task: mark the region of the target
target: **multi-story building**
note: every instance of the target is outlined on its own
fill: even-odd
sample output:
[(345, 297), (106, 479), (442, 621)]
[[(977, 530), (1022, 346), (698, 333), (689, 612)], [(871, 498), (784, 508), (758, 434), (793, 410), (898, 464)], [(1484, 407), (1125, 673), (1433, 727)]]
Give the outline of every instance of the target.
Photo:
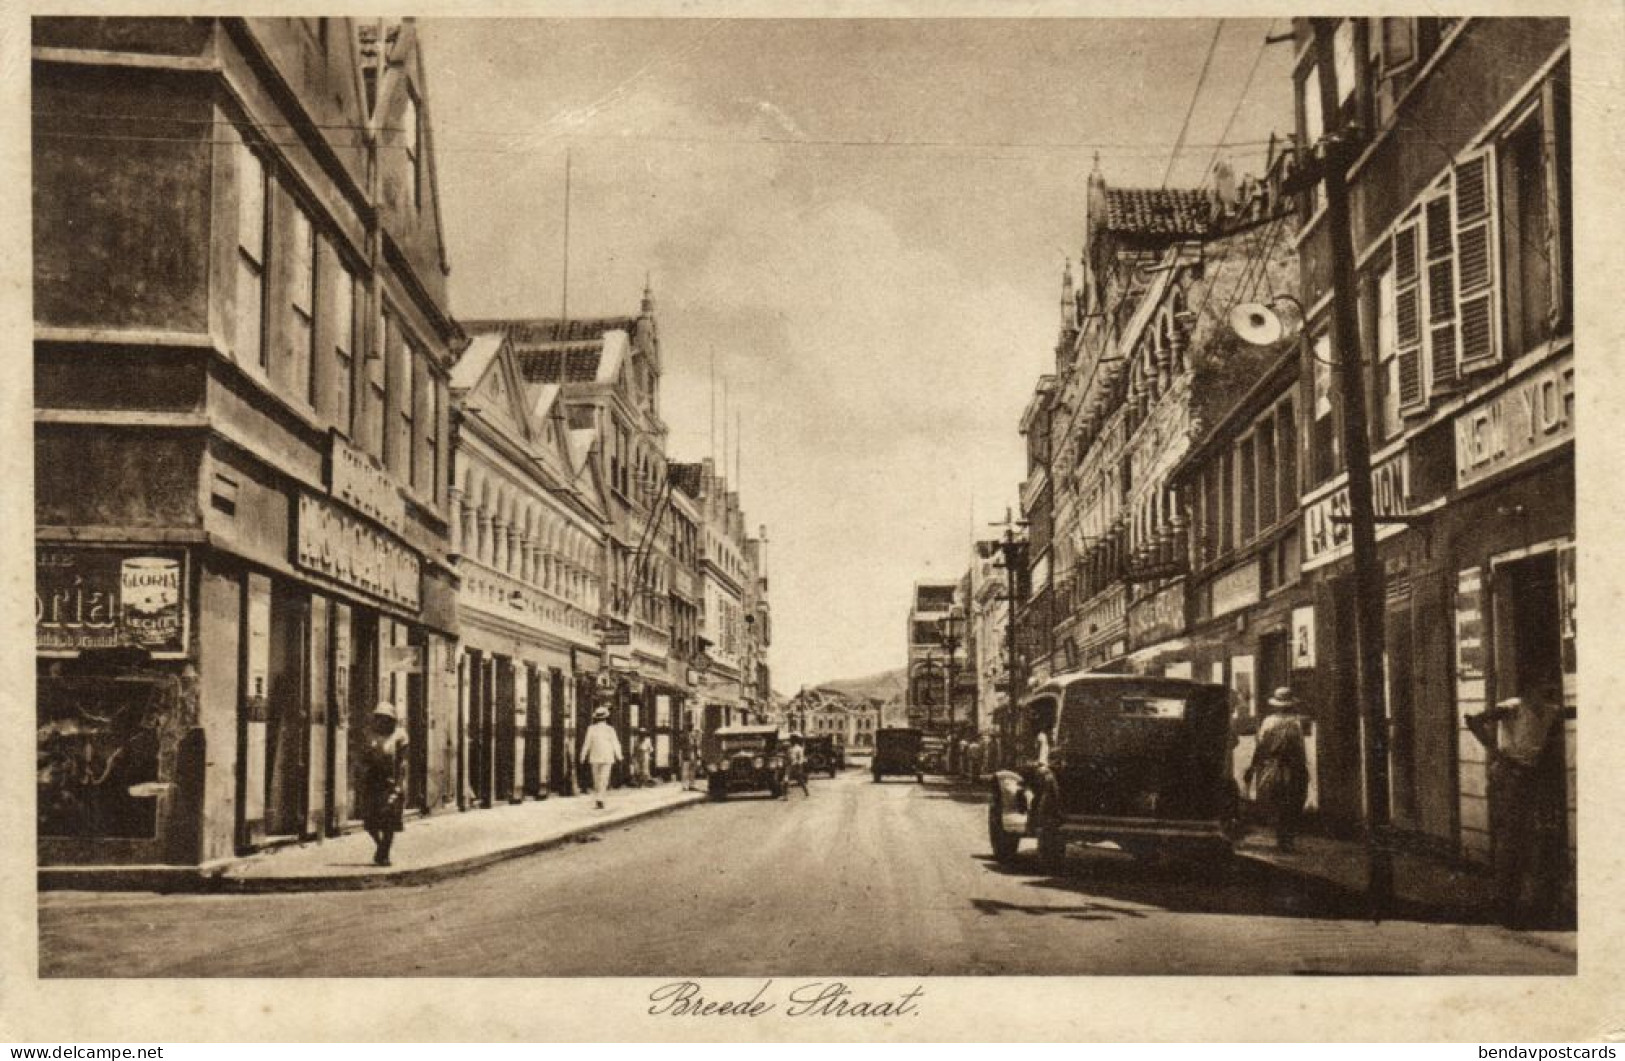
[[(1487, 704), (1552, 685), (1562, 687), (1568, 718), (1541, 768), (1545, 801), (1568, 808), (1567, 844), (1574, 847), (1574, 758), (1577, 727), (1572, 289), (1568, 20), (1386, 17), (1322, 24), (1330, 36), (1331, 68), (1318, 63), (1314, 19), (1295, 22), (1299, 142), (1315, 144), (1333, 133), (1344, 142), (1357, 290), (1336, 295), (1359, 300), (1372, 458), (1380, 556), (1384, 569), (1390, 810), (1396, 830), (1478, 859), (1490, 852), (1484, 754), (1461, 721)], [(1337, 822), (1361, 820), (1360, 713), (1353, 695), (1352, 589), (1340, 393), (1330, 332), (1332, 239), (1321, 189), (1302, 202), (1302, 300), (1309, 310), (1302, 364), (1302, 567), (1311, 598), (1323, 810)], [(1322, 81), (1329, 81), (1336, 128), (1323, 121)]]
[(486, 320), (467, 323), (470, 332), (504, 334), (510, 342), (527, 383), (559, 386), (568, 424), (575, 429), (591, 429), (599, 442), (592, 452), (608, 510), (604, 538), (599, 653), (576, 650), (577, 673), (596, 675), (597, 697), (577, 697), (576, 729), (585, 729), (595, 701), (610, 706), (612, 722), (624, 737), (639, 727), (651, 732), (668, 749), (686, 692), (686, 666), (672, 657), (676, 541), (670, 529), (673, 507), (665, 457), (666, 426), (660, 414), (659, 391), (663, 371), (652, 291), (646, 287), (638, 315), (612, 318)]
[(708, 733), (721, 726), (746, 723), (760, 717), (762, 702), (756, 692), (754, 634), (755, 617), (747, 611), (747, 597), (754, 593), (755, 577), (747, 559), (747, 541), (737, 493), (728, 489), (728, 484), (709, 457), (698, 463), (674, 465), (674, 480), (679, 491), (688, 493), (699, 514), (700, 657), (697, 669), (697, 700), (702, 706), (702, 730)]
[(808, 735), (833, 737), (849, 751), (868, 752), (873, 750), (875, 729), (879, 728), (882, 702), (878, 698), (850, 696), (837, 690), (821, 687), (802, 689), (786, 706), (786, 717), (792, 731)]
[(458, 732), (464, 805), (485, 805), (575, 789), (573, 760), (578, 700), (592, 697), (592, 679), (577, 662), (598, 652), (606, 505), (593, 454), (597, 441), (593, 427), (571, 428), (558, 383), (527, 382), (507, 333), (494, 331), (476, 335), (451, 372), (451, 397), (458, 415), (452, 493), (452, 548), (458, 558), (461, 647), (458, 662)]
[(772, 630), (767, 569), (767, 528), (760, 524), (757, 536), (746, 538), (744, 556), (747, 578), (744, 596), (746, 650), (743, 677), (748, 687), (747, 698), (750, 702), (754, 719), (765, 719), (773, 697), (769, 653), (772, 641)]
[(1053, 499), (1049, 557), (1054, 583), (1053, 670), (1155, 669), (1159, 658), (1184, 650), (1176, 638), (1184, 623), (1187, 518), (1169, 482), (1169, 473), (1192, 443), (1255, 379), (1268, 354), (1232, 336), (1226, 319), (1231, 306), (1257, 292), (1290, 294), (1295, 281), (1288, 219), (1259, 213), (1254, 204), (1227, 197), (1228, 177), (1217, 190), (1110, 188), (1098, 168), (1089, 177), (1081, 295), (1074, 291), (1070, 270), (1063, 279), (1063, 316), (1051, 404), (1048, 477)]
[(408, 805), (420, 813), (456, 799), (455, 580), (448, 557), (449, 371), (460, 333), (449, 317), (430, 104), (414, 25), (329, 18), (65, 18), (32, 22), (38, 703), (39, 856), (42, 863), (193, 863), (349, 828), (357, 814), (355, 755), (379, 700), (398, 705), (410, 740)]
[[(943, 620), (947, 619), (955, 606), (959, 585), (957, 581), (922, 580), (915, 582), (907, 626), (907, 713), (910, 725), (932, 726), (947, 722), (949, 690), (948, 686), (950, 657), (943, 639)], [(953, 652), (954, 661), (963, 666), (963, 641)]]

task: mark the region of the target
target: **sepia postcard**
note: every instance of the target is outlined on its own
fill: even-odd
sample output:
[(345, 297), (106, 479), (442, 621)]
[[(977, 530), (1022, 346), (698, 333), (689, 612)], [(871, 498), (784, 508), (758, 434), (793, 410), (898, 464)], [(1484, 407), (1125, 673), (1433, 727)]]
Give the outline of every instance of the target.
[(0, 1037), (13, 1041), (504, 1040), (1619, 1040), (1618, 845), (1613, 656), (1616, 364), (1621, 11), (1599, 5), (1455, 5), (1301, 13), (1265, 7), (875, 2), (831, 5), (429, 3), (416, 12), (306, 3), (272, 16), (221, 3), (160, 11), (14, 5), (3, 15), (11, 255), (3, 310), (17, 350), (6, 396), (10, 687), (35, 730), (31, 789), (22, 725), (7, 729)]

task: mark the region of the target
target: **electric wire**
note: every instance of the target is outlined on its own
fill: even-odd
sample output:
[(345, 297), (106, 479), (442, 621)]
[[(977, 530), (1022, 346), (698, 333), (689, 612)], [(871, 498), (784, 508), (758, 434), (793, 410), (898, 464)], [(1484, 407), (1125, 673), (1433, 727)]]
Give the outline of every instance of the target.
[(1224, 19), (1218, 19), (1216, 23), (1199, 76), (1172, 152), (1169, 158), (1160, 186), (1166, 188), (1176, 162), (1183, 147), (1190, 123), (1205, 84), (1223, 27)]

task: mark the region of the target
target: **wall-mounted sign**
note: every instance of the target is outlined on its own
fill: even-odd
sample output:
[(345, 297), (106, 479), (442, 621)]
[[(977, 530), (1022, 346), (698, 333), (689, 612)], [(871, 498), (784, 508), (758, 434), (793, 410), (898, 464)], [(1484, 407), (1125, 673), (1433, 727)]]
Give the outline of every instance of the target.
[(1258, 602), (1261, 589), (1259, 564), (1255, 558), (1216, 577), (1210, 585), (1211, 599), (1211, 617), (1217, 617)]
[(399, 534), (404, 524), (405, 508), (398, 486), (372, 457), (351, 445), (335, 432), (330, 436), (329, 473), (328, 485), (331, 495)]
[(295, 558), (298, 565), (388, 602), (414, 610), (421, 606), (421, 569), (419, 559), (411, 550), (320, 498), (302, 494), (299, 501)]
[(1296, 669), (1313, 669), (1316, 665), (1314, 614), (1313, 605), (1293, 609), (1291, 616), (1291, 668)]
[[(1328, 493), (1305, 504), (1303, 511), (1303, 569), (1324, 565), (1351, 552), (1350, 506), (1346, 480)], [(1378, 516), (1402, 515), (1405, 511), (1409, 490), (1409, 467), (1406, 451), (1402, 450), (1374, 467), (1372, 473), (1373, 509)], [(1379, 540), (1391, 536), (1404, 528), (1399, 524), (1377, 524), (1376, 536)]]
[(1510, 387), (1482, 403), (1459, 414), (1454, 421), (1457, 487), (1466, 487), (1573, 439), (1574, 374), (1572, 356), (1568, 354), (1513, 383)]
[(36, 649), (43, 656), (73, 656), (86, 649), (141, 648), (156, 658), (181, 658), (186, 655), (188, 626), (186, 551), (182, 549), (42, 545), (36, 549)]
[(1484, 642), (1482, 569), (1475, 567), (1458, 572), (1455, 605), (1455, 639), (1457, 679), (1462, 682), (1484, 678), (1486, 658)]
[(1137, 648), (1178, 635), (1185, 628), (1184, 588), (1182, 584), (1164, 588), (1148, 598), (1135, 602), (1128, 611), (1128, 631), (1130, 644)]

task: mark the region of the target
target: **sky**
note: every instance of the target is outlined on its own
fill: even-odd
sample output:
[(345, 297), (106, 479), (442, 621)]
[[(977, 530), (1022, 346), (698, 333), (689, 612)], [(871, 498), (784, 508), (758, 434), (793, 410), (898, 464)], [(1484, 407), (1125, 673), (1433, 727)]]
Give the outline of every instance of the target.
[(434, 19), (420, 23), (455, 316), (558, 316), (564, 298), (564, 171), (570, 166), (568, 313), (576, 317), (635, 314), (647, 275), (655, 295), (664, 371), (661, 399), (670, 459), (725, 458), (751, 527), (765, 526), (773, 626), (770, 660), (776, 690), (902, 666), (910, 591), (915, 580), (958, 578), (968, 567), (973, 537), (993, 537), (1026, 472), (1019, 421), (1039, 375), (1052, 369), (1063, 263), (1082, 248), (1085, 180), (1096, 159), (1109, 185), (1199, 186), (1217, 155), (1241, 173), (1261, 171), (1268, 135), (1291, 130), (1290, 44), (1263, 45), (1267, 20), (909, 19), (581, 19)]

